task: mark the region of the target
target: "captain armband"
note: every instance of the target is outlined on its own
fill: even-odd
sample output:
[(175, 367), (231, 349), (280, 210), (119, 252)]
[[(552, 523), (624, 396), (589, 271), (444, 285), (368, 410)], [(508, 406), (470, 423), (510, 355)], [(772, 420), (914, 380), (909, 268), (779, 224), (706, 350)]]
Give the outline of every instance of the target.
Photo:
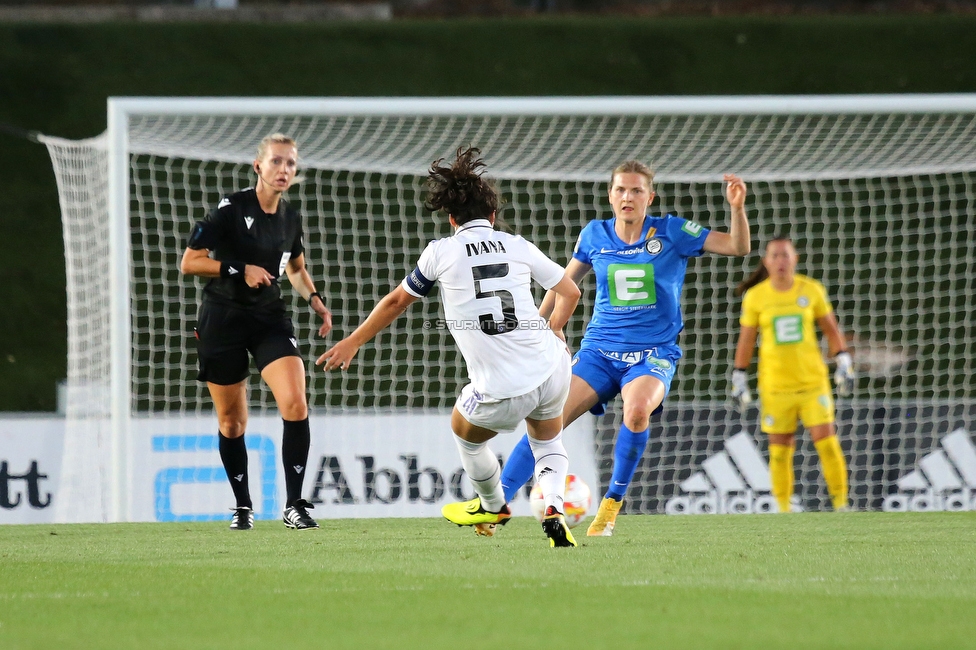
[(405, 282), (408, 288), (417, 296), (427, 296), (433, 288), (434, 282), (426, 278), (418, 267), (405, 278)]

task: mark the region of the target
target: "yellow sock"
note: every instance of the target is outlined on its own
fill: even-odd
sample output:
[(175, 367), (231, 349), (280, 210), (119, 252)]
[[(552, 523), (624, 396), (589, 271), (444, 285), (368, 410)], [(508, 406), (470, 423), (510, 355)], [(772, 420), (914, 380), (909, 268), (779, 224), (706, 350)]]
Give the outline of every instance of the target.
[(814, 443), (820, 459), (823, 475), (835, 510), (848, 506), (848, 476), (846, 462), (838, 439), (835, 434)]
[(769, 449), (770, 460), (769, 464), (773, 495), (777, 501), (780, 512), (787, 513), (791, 511), (791, 501), (794, 485), (794, 473), (793, 464), (794, 446), (770, 444)]

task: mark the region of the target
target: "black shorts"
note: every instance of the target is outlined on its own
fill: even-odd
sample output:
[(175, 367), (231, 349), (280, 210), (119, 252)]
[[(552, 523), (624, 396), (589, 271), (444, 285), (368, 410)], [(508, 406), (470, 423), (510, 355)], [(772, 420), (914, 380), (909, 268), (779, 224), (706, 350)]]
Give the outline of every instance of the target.
[(245, 379), (249, 376), (249, 354), (254, 357), (255, 363), (259, 371), (277, 359), (290, 356), (301, 356), (291, 320), (283, 313), (269, 313), (215, 304), (205, 301), (200, 309), (196, 333), (199, 365), (198, 380), (221, 385), (233, 385)]

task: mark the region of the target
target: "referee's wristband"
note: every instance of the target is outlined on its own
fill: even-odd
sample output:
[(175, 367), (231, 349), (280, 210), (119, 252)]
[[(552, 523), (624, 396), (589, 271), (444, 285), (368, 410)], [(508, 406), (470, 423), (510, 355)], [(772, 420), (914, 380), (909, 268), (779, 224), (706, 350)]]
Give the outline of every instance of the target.
[(220, 268), (220, 278), (232, 278), (244, 281), (246, 263), (237, 261), (222, 261)]
[(308, 304), (311, 306), (313, 298), (318, 297), (323, 304), (324, 306), (324, 299), (319, 292), (316, 291), (311, 293), (308, 298)]

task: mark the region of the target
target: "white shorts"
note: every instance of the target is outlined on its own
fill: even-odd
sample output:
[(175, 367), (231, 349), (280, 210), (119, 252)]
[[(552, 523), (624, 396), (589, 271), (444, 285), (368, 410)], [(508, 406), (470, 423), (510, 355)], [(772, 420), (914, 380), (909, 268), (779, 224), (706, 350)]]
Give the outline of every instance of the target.
[(562, 352), (557, 367), (546, 381), (532, 391), (519, 396), (503, 399), (494, 399), (479, 393), (470, 383), (463, 388), (454, 406), (468, 422), (479, 427), (498, 432), (515, 430), (527, 417), (536, 420), (546, 420), (560, 417), (569, 393), (571, 378), (571, 359), (568, 353)]

